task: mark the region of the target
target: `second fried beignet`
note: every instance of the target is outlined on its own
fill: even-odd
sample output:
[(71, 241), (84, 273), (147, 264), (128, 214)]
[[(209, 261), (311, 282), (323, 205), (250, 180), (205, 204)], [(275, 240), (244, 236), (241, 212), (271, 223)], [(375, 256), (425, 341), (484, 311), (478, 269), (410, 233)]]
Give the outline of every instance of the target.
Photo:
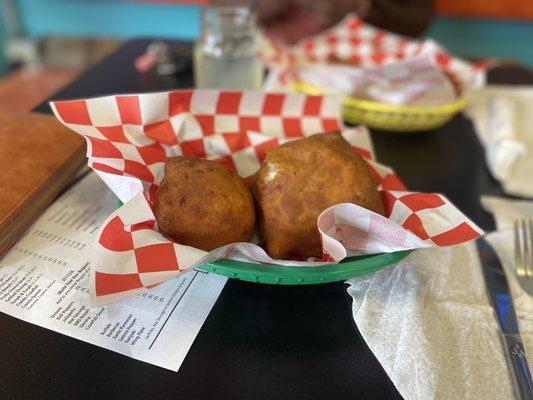
[(282, 258), (288, 256), (321, 257), (321, 246), (317, 223), (318, 215), (328, 207), (340, 203), (354, 203), (383, 215), (384, 209), (374, 181), (371, 176), (363, 159), (357, 154), (339, 132), (333, 132), (286, 143), (279, 147), (269, 149), (264, 162), (251, 185), (252, 194), (255, 200), (259, 224), (268, 254), (274, 258)]

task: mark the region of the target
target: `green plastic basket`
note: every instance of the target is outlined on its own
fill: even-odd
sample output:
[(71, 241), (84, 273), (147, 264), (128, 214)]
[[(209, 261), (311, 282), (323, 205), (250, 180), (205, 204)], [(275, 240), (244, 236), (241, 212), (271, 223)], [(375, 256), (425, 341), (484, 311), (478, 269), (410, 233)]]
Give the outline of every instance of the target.
[(202, 265), (198, 269), (235, 279), (257, 283), (287, 285), (297, 285), (318, 284), (332, 282), (343, 281), (352, 277), (375, 271), (399, 261), (406, 257), (412, 251), (408, 250), (398, 252), (348, 258), (337, 264), (329, 264), (311, 267), (285, 266), (266, 264), (257, 264), (225, 259), (215, 261)]
[[(337, 264), (328, 264), (310, 267), (292, 266), (285, 266), (251, 263), (227, 259), (221, 259), (196, 267), (198, 269), (234, 279), (258, 283), (286, 285), (301, 285), (316, 284), (343, 281), (352, 277), (372, 272), (393, 264), (403, 259), (410, 254), (411, 250), (397, 252), (369, 255), (348, 258)], [(118, 207), (122, 206), (123, 202), (117, 201)]]

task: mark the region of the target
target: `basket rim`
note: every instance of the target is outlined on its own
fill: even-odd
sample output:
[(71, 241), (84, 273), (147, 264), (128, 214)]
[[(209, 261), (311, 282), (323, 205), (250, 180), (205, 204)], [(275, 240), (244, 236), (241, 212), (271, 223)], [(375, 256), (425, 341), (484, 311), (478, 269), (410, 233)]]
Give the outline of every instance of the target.
[(375, 271), (398, 262), (407, 256), (415, 250), (404, 250), (399, 252), (374, 254), (347, 258), (336, 264), (328, 264), (313, 266), (285, 266), (270, 264), (263, 264), (227, 259), (222, 259), (211, 261), (196, 268), (235, 279), (259, 283), (281, 284), (286, 285), (325, 283), (349, 279), (351, 277)]
[[(462, 96), (453, 102), (437, 106), (420, 106), (398, 105), (393, 105), (346, 96), (343, 101), (343, 105), (348, 106), (355, 107), (366, 110), (372, 111), (392, 113), (417, 114), (446, 114), (455, 113), (465, 107), (466, 103), (466, 97)], [(312, 95), (325, 95), (324, 91), (317, 87), (304, 82), (300, 80), (294, 79), (290, 84), (295, 91)]]

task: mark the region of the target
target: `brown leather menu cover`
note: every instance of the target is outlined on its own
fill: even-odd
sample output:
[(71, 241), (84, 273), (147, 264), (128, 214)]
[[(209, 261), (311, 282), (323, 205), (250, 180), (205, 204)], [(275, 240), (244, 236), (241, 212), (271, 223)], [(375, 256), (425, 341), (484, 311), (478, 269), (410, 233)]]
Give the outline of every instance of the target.
[(0, 111), (0, 256), (6, 252), (77, 173), (85, 163), (85, 140), (50, 116), (36, 113), (22, 114), (9, 113)]

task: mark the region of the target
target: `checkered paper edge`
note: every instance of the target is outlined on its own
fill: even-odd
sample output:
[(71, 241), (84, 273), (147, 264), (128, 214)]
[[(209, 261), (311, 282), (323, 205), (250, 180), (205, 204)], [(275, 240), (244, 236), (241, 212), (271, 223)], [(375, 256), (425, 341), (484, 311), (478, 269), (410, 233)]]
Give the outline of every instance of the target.
[(328, 61), (344, 61), (363, 67), (378, 67), (400, 61), (423, 52), (431, 53), (434, 57), (436, 65), (448, 74), (458, 85), (461, 89), (462, 94), (466, 94), (482, 86), (485, 82), (486, 70), (489, 63), (483, 62), (473, 64), (452, 55), (448, 51), (431, 39), (421, 41), (395, 34), (375, 27), (366, 23), (355, 14), (349, 14), (337, 25), (317, 35), (301, 40), (293, 46), (284, 45), (263, 35), (260, 56), (266, 64), (277, 70), (277, 86), (282, 87), (289, 85), (295, 67), (299, 65), (311, 63), (322, 63)]
[[(410, 193), (390, 169), (374, 162), (370, 139), (366, 128), (345, 129), (340, 121), (340, 104), (335, 98), (289, 94), (270, 94), (251, 92), (225, 92), (196, 90), (107, 97), (51, 103), (52, 109), (60, 121), (87, 139), (88, 147), (88, 163), (125, 204), (110, 216), (101, 227), (93, 270), (93, 301), (99, 305), (123, 299), (150, 288), (202, 263), (220, 258), (235, 258), (271, 264), (311, 266), (328, 261), (339, 261), (350, 254), (381, 252), (389, 237), (396, 237), (389, 250), (454, 244), (477, 237), (481, 231), (445, 199), (439, 195)], [(323, 261), (303, 262), (271, 259), (259, 246), (251, 243), (232, 244), (209, 253), (171, 242), (158, 232), (151, 200), (163, 176), (165, 157), (176, 155), (203, 157), (223, 163), (244, 177), (252, 174), (259, 168), (267, 149), (289, 140), (336, 129), (342, 130), (342, 134), (367, 161), (371, 173), (379, 183), (390, 220), (353, 205), (335, 206), (325, 211), (318, 222), (324, 249)], [(354, 234), (367, 237), (364, 246), (357, 248)], [(458, 226), (469, 227), (467, 234), (458, 235)], [(348, 218), (345, 209), (351, 207), (352, 216)], [(386, 233), (393, 228), (394, 236)]]

